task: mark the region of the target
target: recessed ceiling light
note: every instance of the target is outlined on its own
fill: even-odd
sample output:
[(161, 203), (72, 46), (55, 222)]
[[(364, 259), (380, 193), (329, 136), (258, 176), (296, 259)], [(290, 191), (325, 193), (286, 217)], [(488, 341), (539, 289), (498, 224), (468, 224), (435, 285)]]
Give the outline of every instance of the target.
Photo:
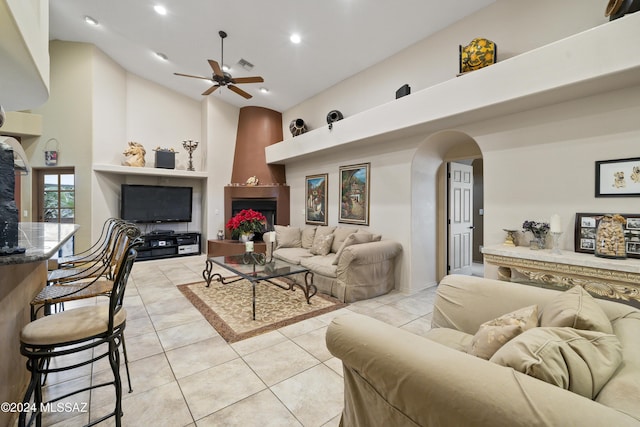
[(263, 93), (269, 93), (269, 89), (265, 87), (261, 87), (260, 90)]
[(295, 33), (290, 36), (290, 41), (295, 44), (299, 44), (301, 42), (301, 38), (299, 34), (298, 34)]
[(168, 56), (163, 53), (159, 52), (155, 52), (155, 55), (159, 58), (165, 61), (168, 61)]
[(154, 8), (155, 12), (159, 14), (160, 15), (165, 15), (167, 14), (167, 10), (164, 6), (157, 4), (159, 5), (155, 5)]
[(90, 16), (86, 15), (88, 16), (84, 16), (84, 21), (89, 24), (92, 25), (96, 26), (98, 25), (98, 21)]
[(231, 70), (231, 69), (228, 65), (224, 64), (222, 66), (222, 70), (225, 72), (230, 72)]

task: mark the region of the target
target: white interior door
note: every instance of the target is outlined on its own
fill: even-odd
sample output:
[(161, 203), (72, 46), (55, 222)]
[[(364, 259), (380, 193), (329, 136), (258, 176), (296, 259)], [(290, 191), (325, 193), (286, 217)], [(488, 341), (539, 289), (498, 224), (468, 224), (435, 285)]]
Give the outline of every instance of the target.
[(451, 162), (448, 165), (448, 195), (449, 199), (448, 214), (448, 273), (471, 275), (472, 271), (473, 225), (473, 166)]

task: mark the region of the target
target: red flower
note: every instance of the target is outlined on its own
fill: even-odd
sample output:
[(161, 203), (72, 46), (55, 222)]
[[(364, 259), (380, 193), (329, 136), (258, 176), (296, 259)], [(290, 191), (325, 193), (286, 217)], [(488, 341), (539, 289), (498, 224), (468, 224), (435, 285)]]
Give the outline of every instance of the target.
[(258, 232), (262, 232), (266, 223), (266, 217), (259, 212), (249, 209), (241, 211), (227, 222), (226, 228), (235, 232), (242, 234)]

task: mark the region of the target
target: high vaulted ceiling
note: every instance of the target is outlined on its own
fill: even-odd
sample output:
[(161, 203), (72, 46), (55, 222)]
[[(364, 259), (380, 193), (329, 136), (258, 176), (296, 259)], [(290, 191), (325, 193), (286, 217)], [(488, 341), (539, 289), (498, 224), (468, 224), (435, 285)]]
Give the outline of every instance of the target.
[[(203, 99), (201, 93), (211, 86), (211, 81), (175, 76), (174, 72), (207, 77), (213, 73), (206, 59), (221, 60), (220, 29), (228, 33), (224, 46), (224, 61), (233, 77), (263, 76), (264, 83), (243, 84), (238, 87), (254, 96), (249, 101), (223, 87), (211, 95), (238, 107), (253, 105), (284, 111), (347, 78), (375, 64), (493, 2), (495, 0), (271, 0), (222, 1), (218, 0), (55, 0), (50, 2), (50, 39), (93, 43), (128, 71), (197, 100)], [(255, 66), (251, 71), (244, 70), (238, 63), (242, 58)], [(168, 9), (164, 17), (153, 11), (157, 3)], [(289, 39), (292, 32), (300, 35), (301, 43), (293, 44)], [(98, 21), (99, 25), (91, 26), (84, 22), (85, 15)], [(155, 56), (156, 51), (166, 55), (168, 59), (164, 61)], [(261, 87), (268, 88), (268, 93), (260, 92)]]

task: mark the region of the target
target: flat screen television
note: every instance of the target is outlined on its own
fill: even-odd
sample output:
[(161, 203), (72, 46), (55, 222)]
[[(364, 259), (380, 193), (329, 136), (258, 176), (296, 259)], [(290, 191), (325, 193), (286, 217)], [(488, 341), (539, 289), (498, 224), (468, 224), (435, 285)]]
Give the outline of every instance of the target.
[(192, 222), (192, 187), (187, 187), (167, 186), (135, 185), (123, 184), (121, 187), (121, 202), (120, 217), (125, 220), (138, 223)]

